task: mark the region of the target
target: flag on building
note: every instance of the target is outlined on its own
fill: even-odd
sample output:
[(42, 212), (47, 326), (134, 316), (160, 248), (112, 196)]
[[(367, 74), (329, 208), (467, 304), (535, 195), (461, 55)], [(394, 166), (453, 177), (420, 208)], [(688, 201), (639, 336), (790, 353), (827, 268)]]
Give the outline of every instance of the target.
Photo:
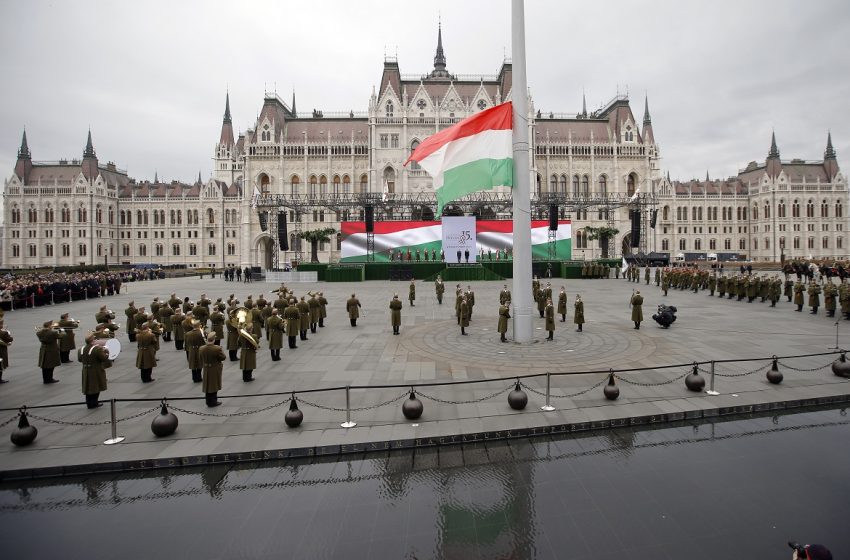
[(259, 189), (258, 189), (256, 185), (255, 185), (253, 189), (253, 193), (250, 206), (252, 208), (256, 208), (258, 204), (258, 200), (261, 194)]
[(500, 186), (513, 187), (513, 175), (512, 102), (507, 102), (480, 112), (460, 122), (425, 139), (413, 152), (405, 163), (415, 161), (432, 176), (437, 200), (437, 217), (441, 214), (444, 205), (467, 194)]

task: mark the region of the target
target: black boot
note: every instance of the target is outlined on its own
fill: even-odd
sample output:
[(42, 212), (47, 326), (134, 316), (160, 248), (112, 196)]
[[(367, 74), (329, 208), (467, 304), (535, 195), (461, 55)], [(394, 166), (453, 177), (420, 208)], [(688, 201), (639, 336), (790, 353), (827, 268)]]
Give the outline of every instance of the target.
[(320, 318), (319, 321), (318, 325), (320, 328), (324, 328), (323, 319), (324, 318)]
[(545, 317), (544, 316), (544, 311), (540, 311), (539, 313), (541, 318)]
[(59, 381), (53, 378), (53, 368), (46, 369), (42, 368), (43, 384), (51, 384)]
[(243, 382), (250, 382), (254, 380), (252, 376), (252, 371), (254, 370), (243, 370)]
[(152, 368), (147, 368), (145, 369), (141, 369), (140, 371), (141, 377), (141, 381), (144, 383), (149, 383), (155, 380), (151, 377), (152, 373)]
[(238, 359), (237, 354), (237, 350), (230, 350), (228, 351), (229, 355), (229, 360), (232, 361), (237, 361)]
[(63, 363), (70, 363), (71, 361), (69, 358), (70, 351), (61, 351), (60, 354), (60, 362)]
[(100, 407), (103, 404), (98, 402), (99, 398), (99, 392), (94, 394), (86, 394), (85, 396), (87, 408), (91, 409)]
[(183, 350), (184, 348), (184, 341), (182, 340), (175, 340), (175, 346), (177, 350)]
[(315, 334), (317, 331), (316, 323), (312, 323), (310, 329), (311, 333)]
[(198, 382), (202, 382), (202, 370), (200, 369), (193, 369), (191, 370), (192, 378), (193, 382), (198, 383)]
[(501, 333), (500, 340), (502, 342), (507, 342), (507, 340), (505, 334), (506, 333)]
[(561, 322), (565, 322), (566, 315), (564, 314), (562, 314), (562, 317)]
[(307, 330), (303, 330), (301, 331), (300, 332), (300, 339), (303, 341), (309, 340), (308, 339), (306, 335)]
[(209, 407), (215, 407), (221, 404), (217, 399), (217, 392), (213, 392), (211, 393), (205, 393), (206, 399), (206, 405)]
[(466, 335), (468, 334), (466, 333), (465, 332), (465, 328), (463, 327), (461, 327), (461, 334), (465, 336)]
[(288, 336), (289, 348), (293, 349), (297, 348), (296, 341), (296, 336)]
[(356, 327), (356, 319), (350, 319), (350, 323), (352, 327)]
[(549, 337), (548, 335), (547, 340), (552, 341), (554, 340), (553, 337), (554, 332), (553, 331), (549, 331)]
[(802, 310), (803, 305), (801, 304), (800, 303), (797, 307), (796, 311), (799, 312), (803, 311)]

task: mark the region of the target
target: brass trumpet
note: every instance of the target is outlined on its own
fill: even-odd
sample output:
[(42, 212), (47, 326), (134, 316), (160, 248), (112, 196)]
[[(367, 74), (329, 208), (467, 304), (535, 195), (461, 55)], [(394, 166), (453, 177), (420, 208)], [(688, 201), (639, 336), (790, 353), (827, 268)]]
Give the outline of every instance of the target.
[[(78, 326), (70, 327), (64, 327), (57, 325), (59, 324), (54, 323), (49, 329), (62, 331), (67, 330), (72, 330), (78, 328)], [(35, 326), (34, 329), (35, 332), (39, 332), (39, 331), (44, 329), (46, 327), (39, 327)]]
[(249, 318), (251, 314), (249, 310), (244, 307), (240, 307), (230, 312), (230, 316), (229, 323), (232, 327), (241, 329), (242, 326), (247, 323)]

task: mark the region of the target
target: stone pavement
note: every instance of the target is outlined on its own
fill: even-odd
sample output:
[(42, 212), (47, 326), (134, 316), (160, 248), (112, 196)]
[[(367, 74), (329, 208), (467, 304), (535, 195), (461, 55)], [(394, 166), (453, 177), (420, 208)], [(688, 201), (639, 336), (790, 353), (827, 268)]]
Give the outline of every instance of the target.
[[(554, 294), (565, 284), (569, 299), (567, 323), (556, 322), (555, 342), (544, 341), (543, 319), (534, 318), (535, 340), (531, 345), (501, 344), (496, 329), (500, 282), (472, 282), (477, 299), (468, 336), (462, 337), (454, 319), (454, 285), (447, 286), (443, 306), (437, 305), (432, 283), (417, 282), (416, 307), (407, 305), (408, 282), (290, 284), (298, 295), (321, 289), (329, 301), (327, 325), (294, 350), (283, 348), (281, 362), (272, 362), (263, 340), (253, 383), (242, 383), (238, 363), (225, 362), (223, 406), (207, 410), (199, 384), (192, 384), (184, 353), (163, 341), (154, 383), (142, 385), (135, 364), (135, 349), (126, 338), (123, 310), (130, 299), (147, 307), (155, 295), (198, 298), (203, 291), (213, 300), (235, 292), (240, 300), (278, 287), (270, 283), (245, 284), (195, 278), (130, 283), (120, 296), (6, 313), (6, 323), (16, 340), (10, 348), (11, 368), (3, 374), (10, 382), (0, 386), (0, 408), (79, 402), (78, 406), (30, 410), (40, 435), (29, 448), (0, 445), (0, 478), (259, 459), (427, 445), (560, 431), (571, 431), (846, 401), (850, 398), (850, 384), (828, 368), (835, 355), (781, 360), (785, 381), (777, 387), (764, 380), (769, 361), (717, 365), (716, 396), (686, 391), (682, 378), (691, 368), (651, 369), (658, 366), (717, 360), (830, 352), (836, 341), (835, 319), (795, 312), (791, 303), (747, 303), (676, 290), (665, 298), (657, 287), (616, 280), (552, 280)], [(95, 324), (94, 313), (104, 303), (117, 314), (123, 351), (108, 373), (109, 387), (101, 399), (156, 399), (152, 401), (117, 403), (117, 418), (141, 415), (118, 423), (118, 433), (127, 439), (119, 445), (102, 445), (110, 435), (109, 405), (90, 411), (82, 404), (79, 363), (60, 366), (55, 373), (60, 383), (44, 386), (37, 365), (38, 344), (33, 327), (66, 311), (82, 322), (77, 341)], [(349, 385), (413, 384), (482, 379), (485, 383), (421, 388), (424, 414), (416, 423), (405, 420), (400, 410), (405, 388), (351, 389), (352, 418), (358, 426), (344, 430), (345, 390), (297, 395), (305, 422), (291, 430), (283, 423), (289, 392)], [(523, 412), (510, 409), (506, 398), (516, 375), (597, 370), (592, 374), (551, 376), (553, 412), (542, 412), (545, 377), (527, 379), (529, 405)], [(176, 434), (157, 440), (150, 431), (151, 410), (160, 398), (199, 397), (195, 400), (173, 402), (180, 424)], [(601, 385), (608, 369), (646, 368), (647, 372), (623, 373), (618, 401), (605, 401)], [(678, 306), (678, 321), (668, 330), (660, 329), (650, 318), (659, 302)], [(644, 322), (640, 330), (633, 329), (628, 303), (634, 288), (644, 293)], [(401, 336), (392, 336), (388, 305), (394, 291), (403, 299)], [(344, 306), (353, 291), (364, 305), (356, 328), (350, 328)], [(572, 323), (572, 301), (578, 292), (584, 299), (586, 323), (580, 334)], [(839, 347), (850, 348), (850, 322), (841, 321)], [(237, 398), (242, 395), (273, 392), (283, 395)], [(2, 412), (0, 424), (12, 418), (15, 412)], [(0, 429), (10, 435), (14, 422)]]

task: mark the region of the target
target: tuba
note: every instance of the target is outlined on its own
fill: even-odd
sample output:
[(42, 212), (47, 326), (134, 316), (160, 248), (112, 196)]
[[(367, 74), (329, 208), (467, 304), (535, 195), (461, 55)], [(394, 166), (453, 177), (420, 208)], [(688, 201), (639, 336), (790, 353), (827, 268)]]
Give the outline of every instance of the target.
[(250, 312), (246, 307), (241, 307), (231, 311), (230, 316), (229, 322), (230, 326), (236, 328), (241, 329), (242, 326), (247, 323), (250, 316)]
[(259, 347), (259, 342), (253, 335), (243, 328), (239, 328), (239, 335), (250, 343), (256, 351)]

